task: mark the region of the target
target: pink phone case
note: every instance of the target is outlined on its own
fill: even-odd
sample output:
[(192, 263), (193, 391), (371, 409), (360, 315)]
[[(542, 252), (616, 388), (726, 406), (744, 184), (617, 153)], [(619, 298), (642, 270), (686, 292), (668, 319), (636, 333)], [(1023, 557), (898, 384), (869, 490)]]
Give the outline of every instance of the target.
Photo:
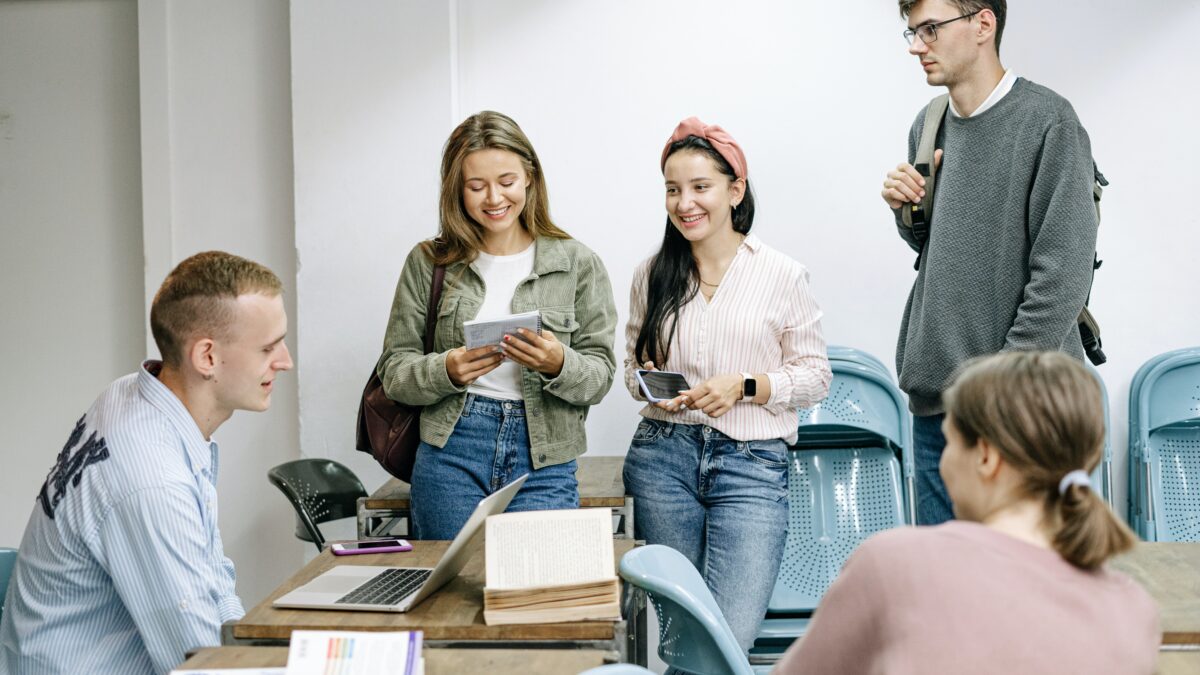
[(388, 544), (380, 546), (373, 546), (365, 548), (344, 549), (340, 548), (343, 544), (332, 544), (331, 548), (334, 555), (345, 555), (402, 552), (411, 551), (413, 547), (406, 540), (394, 540), (350, 542), (346, 545), (363, 544)]

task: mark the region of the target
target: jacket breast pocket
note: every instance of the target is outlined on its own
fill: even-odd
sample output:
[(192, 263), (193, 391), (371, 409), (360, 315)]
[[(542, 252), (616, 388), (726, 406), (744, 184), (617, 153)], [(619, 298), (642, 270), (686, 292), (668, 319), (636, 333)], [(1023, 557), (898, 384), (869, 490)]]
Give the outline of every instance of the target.
[(553, 333), (559, 342), (571, 347), (574, 333), (581, 327), (574, 315), (574, 308), (569, 309), (545, 309), (541, 311), (543, 329)]
[(442, 296), (437, 311), (436, 325), (434, 329), (434, 350), (439, 352), (458, 347), (463, 344), (458, 318), (459, 299), (457, 295), (449, 297)]

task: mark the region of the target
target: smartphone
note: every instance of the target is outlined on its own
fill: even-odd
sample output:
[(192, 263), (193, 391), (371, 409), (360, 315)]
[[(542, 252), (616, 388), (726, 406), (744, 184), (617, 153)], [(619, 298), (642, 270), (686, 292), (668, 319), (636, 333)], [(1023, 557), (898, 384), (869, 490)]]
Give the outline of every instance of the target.
[(387, 538), (332, 544), (331, 548), (334, 555), (346, 555), (370, 553), (403, 552), (412, 550), (412, 545), (404, 539), (394, 538)]
[(670, 400), (678, 396), (680, 391), (691, 389), (690, 385), (681, 373), (665, 371), (651, 371), (639, 369), (634, 373), (644, 394), (649, 401), (656, 402)]

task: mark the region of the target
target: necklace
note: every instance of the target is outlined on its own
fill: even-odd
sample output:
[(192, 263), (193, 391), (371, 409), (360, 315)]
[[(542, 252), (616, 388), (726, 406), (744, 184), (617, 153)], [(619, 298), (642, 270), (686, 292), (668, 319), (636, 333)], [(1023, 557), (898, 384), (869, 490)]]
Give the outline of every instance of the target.
[(715, 283), (710, 283), (705, 281), (701, 278), (699, 278), (700, 283), (707, 286), (714, 288), (715, 288), (719, 287), (719, 283), (713, 284)]

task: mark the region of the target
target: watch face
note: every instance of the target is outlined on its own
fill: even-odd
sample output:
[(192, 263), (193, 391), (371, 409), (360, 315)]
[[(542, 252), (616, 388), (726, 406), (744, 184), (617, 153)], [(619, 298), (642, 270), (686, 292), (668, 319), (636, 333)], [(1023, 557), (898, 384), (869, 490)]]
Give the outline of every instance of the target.
[(748, 378), (744, 380), (743, 391), (744, 396), (748, 398), (756, 395), (756, 380), (753, 378)]

